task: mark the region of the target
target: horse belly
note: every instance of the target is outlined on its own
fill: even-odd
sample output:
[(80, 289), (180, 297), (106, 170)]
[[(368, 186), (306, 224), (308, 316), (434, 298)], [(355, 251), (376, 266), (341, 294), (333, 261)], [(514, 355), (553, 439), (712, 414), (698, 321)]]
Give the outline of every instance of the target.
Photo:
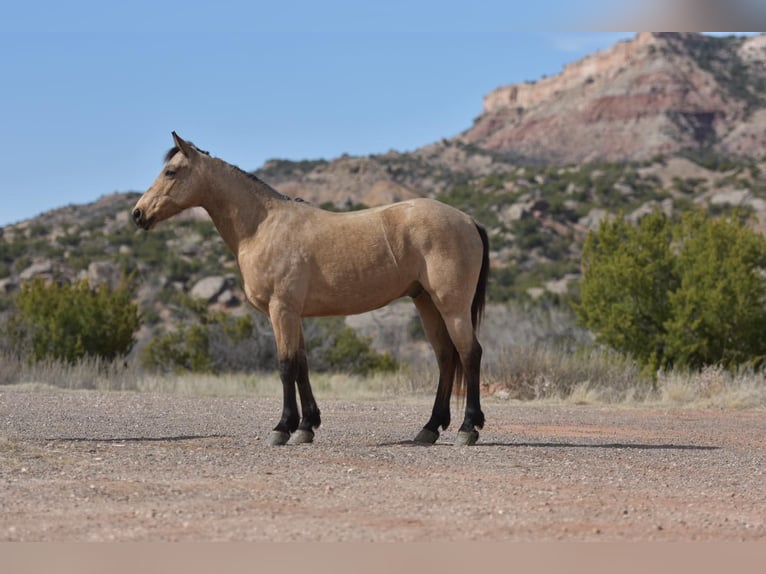
[(400, 297), (407, 295), (412, 289), (417, 280), (410, 274), (404, 273), (387, 253), (381, 257), (377, 257), (368, 263), (348, 259), (338, 258), (331, 264), (327, 264), (315, 269), (308, 286), (303, 312), (303, 316), (321, 316), (358, 314), (381, 307)]

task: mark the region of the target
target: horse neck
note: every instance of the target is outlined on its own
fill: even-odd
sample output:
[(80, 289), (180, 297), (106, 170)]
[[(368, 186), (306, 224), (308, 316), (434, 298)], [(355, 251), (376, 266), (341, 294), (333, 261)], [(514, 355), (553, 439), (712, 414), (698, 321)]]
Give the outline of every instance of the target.
[(202, 206), (208, 213), (220, 234), (231, 251), (237, 255), (241, 241), (255, 235), (261, 222), (265, 219), (274, 202), (278, 200), (276, 193), (264, 183), (254, 180), (239, 170), (219, 160), (213, 160), (208, 170), (207, 177), (208, 183)]

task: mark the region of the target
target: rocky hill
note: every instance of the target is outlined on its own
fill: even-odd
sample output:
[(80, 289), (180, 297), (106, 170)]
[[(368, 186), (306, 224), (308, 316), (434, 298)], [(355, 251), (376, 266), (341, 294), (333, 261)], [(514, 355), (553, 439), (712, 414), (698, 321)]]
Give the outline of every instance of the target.
[(395, 152), (364, 158), (343, 157), (329, 162), (269, 162), (259, 172), (267, 179), (283, 186), (286, 193), (303, 196), (320, 204), (330, 202), (340, 206), (356, 201), (370, 205), (417, 195), (434, 195), (465, 179), (506, 172), (509, 165), (552, 163), (559, 165), (601, 162), (647, 161), (659, 156), (690, 155), (697, 157), (734, 156), (757, 160), (766, 155), (766, 36), (720, 38), (693, 33), (639, 33), (635, 38), (567, 65), (561, 73), (534, 82), (500, 87), (485, 96), (482, 113), (476, 118), (474, 125), (458, 136), (403, 155)]
[(711, 153), (761, 158), (766, 151), (766, 36), (721, 38), (689, 33), (642, 33), (635, 38), (566, 66), (560, 74), (534, 83), (501, 87), (485, 96), (483, 112), (473, 127), (459, 137), (462, 141), (498, 152), (562, 163), (599, 161), (647, 160), (658, 154), (668, 155), (703, 149)]
[[(567, 66), (560, 75), (529, 84), (501, 87), (486, 96), (482, 113), (472, 127), (452, 140), (446, 139), (412, 152), (305, 162), (269, 161), (256, 173), (284, 193), (333, 209), (354, 209), (420, 196), (432, 196), (470, 212), (489, 229), (492, 244), (490, 298), (496, 302), (542, 302), (556, 306), (576, 291), (581, 244), (587, 232), (612, 211), (622, 210), (635, 219), (655, 208), (673, 214), (697, 206), (719, 213), (736, 208), (753, 213), (752, 225), (766, 233), (766, 105), (762, 94), (766, 79), (766, 35), (749, 38), (711, 38), (694, 34), (644, 34)], [(27, 221), (0, 228), (0, 311), (10, 306), (10, 298), (24, 280), (39, 276), (60, 280), (86, 278), (93, 284), (119, 281), (124, 272), (137, 274), (137, 297), (144, 314), (143, 340), (179, 321), (189, 320), (189, 302), (198, 299), (215, 308), (237, 313), (247, 312), (235, 263), (204, 212), (187, 212), (147, 233), (135, 230), (128, 215), (138, 193), (111, 194), (87, 205), (62, 207)], [(366, 321), (352, 320), (354, 327), (377, 337), (383, 314)], [(410, 305), (408, 312), (389, 314), (398, 328), (408, 324), (413, 313)]]

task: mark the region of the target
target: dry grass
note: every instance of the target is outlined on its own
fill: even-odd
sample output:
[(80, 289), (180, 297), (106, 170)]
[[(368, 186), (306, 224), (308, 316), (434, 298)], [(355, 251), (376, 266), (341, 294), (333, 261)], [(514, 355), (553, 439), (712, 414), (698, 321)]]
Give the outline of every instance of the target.
[[(574, 404), (608, 404), (737, 409), (766, 405), (766, 375), (764, 371), (743, 370), (732, 374), (721, 367), (711, 367), (696, 373), (672, 371), (659, 373), (656, 381), (642, 374), (633, 362), (615, 353), (595, 348), (574, 352), (567, 352), (544, 346), (511, 348), (488, 359), (483, 375), (483, 391), (493, 400), (544, 401)], [(105, 363), (97, 360), (86, 360), (74, 365), (50, 361), (31, 365), (10, 357), (0, 357), (0, 385), (14, 384), (29, 388), (93, 389), (107, 391), (152, 392), (209, 396), (231, 396), (248, 395), (281, 397), (281, 387), (277, 373), (153, 375), (131, 365)], [(366, 399), (393, 397), (433, 397), (438, 377), (434, 367), (429, 363), (423, 366), (408, 366), (395, 373), (364, 377), (338, 373), (312, 373), (312, 385), (318, 398)]]
[(623, 402), (643, 399), (652, 389), (651, 381), (641, 375), (637, 366), (631, 361), (615, 353), (595, 348), (590, 348), (576, 352), (565, 352), (551, 346), (540, 345), (531, 347), (516, 347), (497, 354), (485, 370), (485, 383), (490, 393), (499, 392), (500, 396), (518, 400), (563, 399), (590, 402)]
[(122, 363), (105, 361), (95, 358), (89, 358), (73, 364), (52, 360), (43, 361), (31, 364), (17, 357), (5, 355), (0, 357), (0, 385), (15, 384), (24, 384), (28, 386), (38, 385), (68, 389), (127, 390), (136, 390), (136, 372)]
[(656, 381), (641, 372), (637, 365), (625, 357), (609, 351), (592, 347), (578, 352), (571, 353), (544, 346), (516, 348), (497, 355), (486, 370), (485, 386), (488, 393), (500, 399), (561, 401), (571, 404), (612, 404), (735, 409), (766, 405), (766, 372), (745, 369), (732, 373), (721, 367), (713, 366), (698, 372), (679, 371), (659, 372)]
[[(31, 364), (11, 356), (0, 356), (0, 385), (17, 385), (28, 389), (45, 388), (115, 391), (153, 392), (207, 396), (226, 396), (249, 395), (281, 397), (282, 389), (277, 372), (217, 374), (203, 374), (189, 373), (160, 375), (147, 372), (132, 364), (103, 362), (97, 359), (88, 359), (72, 364), (55, 361), (47, 361)], [(313, 390), (318, 397), (343, 398), (371, 398), (410, 394), (416, 395), (424, 391), (433, 392), (437, 377), (435, 373), (423, 374), (413, 369), (403, 369), (396, 373), (377, 374), (365, 377), (340, 373), (312, 373), (311, 377)], [(431, 384), (420, 384), (427, 381)]]
[(710, 366), (697, 373), (681, 372), (660, 373), (658, 380), (659, 403), (673, 405), (692, 406), (702, 408), (712, 408), (735, 409), (766, 405), (766, 372), (745, 369), (733, 374), (722, 367)]
[[(278, 373), (268, 373), (211, 375), (213, 374), (143, 375), (136, 381), (135, 390), (143, 392), (153, 392), (209, 396), (227, 396), (250, 395), (276, 397), (282, 397), (282, 387), (279, 381)], [(381, 374), (365, 377), (340, 373), (319, 373), (311, 375), (312, 387), (317, 398), (377, 398), (412, 393), (411, 380), (402, 372), (394, 374)]]

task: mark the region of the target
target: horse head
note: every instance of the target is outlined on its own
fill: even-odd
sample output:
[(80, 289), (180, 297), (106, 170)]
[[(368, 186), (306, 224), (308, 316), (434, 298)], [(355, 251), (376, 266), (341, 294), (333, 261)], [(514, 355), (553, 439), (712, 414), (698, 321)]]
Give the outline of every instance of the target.
[(190, 143), (185, 141), (172, 131), (174, 146), (166, 155), (163, 170), (139, 200), (132, 211), (132, 217), (137, 226), (149, 230), (158, 222), (168, 218), (188, 208), (200, 205), (204, 186), (201, 174), (201, 164), (208, 155)]

